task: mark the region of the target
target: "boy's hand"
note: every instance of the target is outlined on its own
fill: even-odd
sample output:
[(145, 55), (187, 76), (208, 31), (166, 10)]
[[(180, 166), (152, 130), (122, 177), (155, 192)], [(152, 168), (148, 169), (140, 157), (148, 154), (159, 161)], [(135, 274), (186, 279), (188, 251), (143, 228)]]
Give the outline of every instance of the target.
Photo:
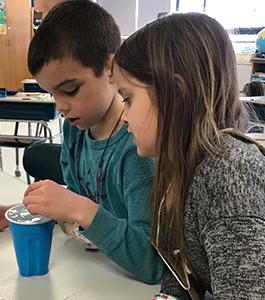
[(68, 190), (64, 187), (50, 180), (45, 180), (43, 181), (35, 182), (28, 187), (24, 194), (23, 202), (26, 207), (31, 214), (39, 214), (48, 218), (56, 220), (61, 220), (69, 222), (76, 222), (84, 228), (88, 227), (92, 221), (97, 209), (97, 205), (93, 202), (87, 198), (74, 193)]

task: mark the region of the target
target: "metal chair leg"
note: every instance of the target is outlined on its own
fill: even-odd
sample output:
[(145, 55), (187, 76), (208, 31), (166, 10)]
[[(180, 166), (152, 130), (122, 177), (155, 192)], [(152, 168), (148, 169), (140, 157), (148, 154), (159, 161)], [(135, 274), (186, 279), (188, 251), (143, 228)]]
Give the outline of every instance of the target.
[(3, 166), (2, 153), (2, 149), (0, 146), (0, 171), (3, 171)]
[(20, 177), (21, 175), (21, 173), (19, 169), (19, 148), (15, 148), (16, 154), (16, 166), (15, 175), (16, 177)]

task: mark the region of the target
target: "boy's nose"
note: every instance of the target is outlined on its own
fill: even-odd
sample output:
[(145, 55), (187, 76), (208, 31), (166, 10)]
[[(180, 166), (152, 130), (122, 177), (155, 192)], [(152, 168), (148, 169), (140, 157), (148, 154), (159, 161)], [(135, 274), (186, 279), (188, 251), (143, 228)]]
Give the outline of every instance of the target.
[(70, 110), (70, 107), (68, 103), (64, 100), (57, 97), (55, 98), (56, 106), (57, 111), (59, 111), (63, 114), (66, 114), (64, 113)]

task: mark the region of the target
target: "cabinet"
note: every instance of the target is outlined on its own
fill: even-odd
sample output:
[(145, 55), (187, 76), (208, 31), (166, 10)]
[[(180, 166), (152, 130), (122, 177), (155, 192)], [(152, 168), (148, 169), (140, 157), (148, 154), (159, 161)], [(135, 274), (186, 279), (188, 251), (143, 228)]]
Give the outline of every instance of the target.
[(23, 88), (21, 81), (27, 78), (32, 78), (27, 67), (27, 54), (31, 36), (31, 29), (30, 0), (6, 0), (4, 1), (6, 13), (6, 34), (0, 34), (0, 47), (1, 51), (0, 60), (0, 87), (4, 87), (7, 89), (17, 90)]
[(35, 10), (38, 10), (43, 12), (43, 18), (45, 17), (48, 12), (53, 6), (59, 2), (61, 2), (61, 0), (34, 0), (34, 6)]

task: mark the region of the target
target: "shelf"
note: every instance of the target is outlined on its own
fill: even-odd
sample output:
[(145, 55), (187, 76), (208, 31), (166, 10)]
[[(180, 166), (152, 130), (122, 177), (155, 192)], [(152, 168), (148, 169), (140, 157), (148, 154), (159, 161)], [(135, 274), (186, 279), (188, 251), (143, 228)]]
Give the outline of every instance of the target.
[(265, 58), (251, 58), (250, 62), (253, 63), (261, 64), (265, 64)]
[[(265, 58), (252, 57), (250, 60), (250, 61), (252, 64), (251, 74), (260, 73), (265, 73)], [(250, 79), (251, 81), (252, 79), (252, 75)]]

